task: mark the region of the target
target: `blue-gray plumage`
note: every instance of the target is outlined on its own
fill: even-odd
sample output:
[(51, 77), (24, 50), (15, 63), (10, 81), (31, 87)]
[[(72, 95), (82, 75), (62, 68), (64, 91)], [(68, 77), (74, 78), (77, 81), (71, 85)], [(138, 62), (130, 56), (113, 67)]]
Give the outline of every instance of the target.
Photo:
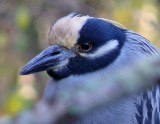
[[(100, 77), (107, 76), (113, 71), (117, 70), (121, 67), (132, 64), (139, 60), (149, 56), (154, 56), (160, 54), (160, 50), (146, 39), (140, 35), (123, 27), (122, 25), (116, 22), (100, 18), (93, 17), (74, 14), (71, 14), (57, 21), (51, 28), (48, 35), (49, 41), (51, 46), (46, 49), (40, 54), (32, 60), (21, 70), (20, 74), (28, 74), (32, 73), (46, 70), (51, 77), (45, 89), (44, 96), (44, 100), (48, 101), (52, 101), (54, 96), (57, 91), (65, 90), (65, 88), (74, 86), (82, 83), (86, 80), (90, 80), (96, 77), (96, 76)], [(139, 94), (134, 94), (130, 98), (126, 98), (114, 104), (107, 107), (104, 107), (91, 113), (89, 113), (80, 117), (76, 120), (70, 123), (77, 124), (143, 124), (156, 124), (160, 123), (160, 93), (158, 85), (153, 88)]]

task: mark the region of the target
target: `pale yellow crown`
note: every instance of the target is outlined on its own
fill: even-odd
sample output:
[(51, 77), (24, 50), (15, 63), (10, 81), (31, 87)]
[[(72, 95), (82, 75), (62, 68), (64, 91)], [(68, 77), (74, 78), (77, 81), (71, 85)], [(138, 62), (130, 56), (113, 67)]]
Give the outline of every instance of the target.
[[(86, 16), (81, 16), (79, 15), (73, 16), (73, 14), (71, 14), (69, 15), (64, 17), (60, 19), (54, 24), (52, 26), (49, 32), (48, 37), (49, 42), (51, 45), (54, 44), (58, 44), (63, 46), (67, 48), (71, 48), (76, 44), (80, 34), (79, 33), (81, 29), (86, 22), (89, 18), (93, 18), (94, 17)], [(111, 23), (116, 26), (121, 28), (125, 28), (119, 23), (111, 20), (100, 18), (98, 18), (109, 23)]]
[(50, 44), (58, 44), (63, 46), (67, 48), (71, 48), (76, 44), (77, 40), (79, 37), (79, 32), (83, 25), (84, 25), (88, 18), (91, 18), (88, 16), (77, 16), (79, 15), (72, 17), (74, 16), (70, 14), (70, 15), (64, 17), (58, 20), (51, 28), (48, 35), (48, 39)]

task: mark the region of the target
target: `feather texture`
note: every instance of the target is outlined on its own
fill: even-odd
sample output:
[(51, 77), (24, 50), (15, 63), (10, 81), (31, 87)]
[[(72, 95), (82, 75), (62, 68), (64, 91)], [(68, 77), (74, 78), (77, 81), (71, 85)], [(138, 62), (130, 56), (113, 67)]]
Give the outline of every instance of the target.
[[(138, 94), (134, 94), (129, 98), (124, 99), (110, 106), (104, 107), (100, 109), (90, 113), (82, 116), (73, 122), (71, 123), (76, 124), (130, 124), (156, 124), (160, 123), (160, 91), (159, 86), (156, 86), (151, 89), (148, 89), (148, 91)], [(133, 64), (135, 62), (149, 56), (160, 55), (160, 50), (151, 43), (146, 39), (140, 35), (132, 31), (122, 28), (123, 32), (126, 36), (124, 45), (123, 46), (120, 51), (120, 53), (116, 59), (106, 67), (102, 69), (97, 70), (93, 72), (82, 74), (84, 75), (72, 75), (66, 78), (59, 80), (50, 79), (50, 80), (47, 85), (44, 94), (44, 99), (47, 101), (51, 101), (57, 91), (65, 90), (66, 87), (71, 87), (75, 85), (78, 85), (82, 83), (87, 79), (88, 80), (92, 79), (98, 76), (99, 77), (108, 76), (106, 75), (111, 73), (110, 72), (114, 71), (120, 67)], [(75, 18), (80, 18), (80, 15)], [(54, 30), (56, 29), (52, 29), (50, 30)], [(70, 46), (73, 46), (74, 42), (73, 44)], [(78, 30), (80, 29), (79, 27)]]

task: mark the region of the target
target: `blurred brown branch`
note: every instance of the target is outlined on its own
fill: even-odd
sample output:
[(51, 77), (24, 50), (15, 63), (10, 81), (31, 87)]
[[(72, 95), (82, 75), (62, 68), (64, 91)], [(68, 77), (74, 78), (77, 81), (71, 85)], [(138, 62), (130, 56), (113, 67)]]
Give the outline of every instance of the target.
[(97, 79), (97, 78), (93, 80), (88, 83), (83, 83), (77, 87), (73, 87), (62, 92), (57, 93), (54, 100), (51, 104), (41, 101), (38, 103), (36, 105), (32, 110), (27, 110), (21, 113), (10, 121), (13, 124), (50, 124), (59, 123), (57, 124), (65, 123), (69, 122), (71, 118), (73, 119), (82, 114), (90, 111), (91, 110), (101, 106), (110, 104), (125, 96), (128, 96), (146, 89), (156, 84), (155, 82), (159, 82), (160, 80), (160, 59), (154, 58), (149, 58), (142, 61), (141, 61), (132, 66), (123, 68), (116, 72), (108, 78), (104, 77), (103, 79)]

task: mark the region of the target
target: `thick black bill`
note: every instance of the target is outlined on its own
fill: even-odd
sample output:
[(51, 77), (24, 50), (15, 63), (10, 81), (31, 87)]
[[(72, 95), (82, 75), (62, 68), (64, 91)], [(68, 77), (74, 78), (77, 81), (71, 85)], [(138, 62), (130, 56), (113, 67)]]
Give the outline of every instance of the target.
[(62, 67), (68, 64), (70, 58), (75, 56), (75, 53), (59, 45), (53, 45), (51, 46), (50, 46), (44, 50), (38, 55), (27, 63), (22, 69), (19, 74), (24, 75), (30, 74), (33, 73), (42, 71), (46, 70), (55, 69)]

